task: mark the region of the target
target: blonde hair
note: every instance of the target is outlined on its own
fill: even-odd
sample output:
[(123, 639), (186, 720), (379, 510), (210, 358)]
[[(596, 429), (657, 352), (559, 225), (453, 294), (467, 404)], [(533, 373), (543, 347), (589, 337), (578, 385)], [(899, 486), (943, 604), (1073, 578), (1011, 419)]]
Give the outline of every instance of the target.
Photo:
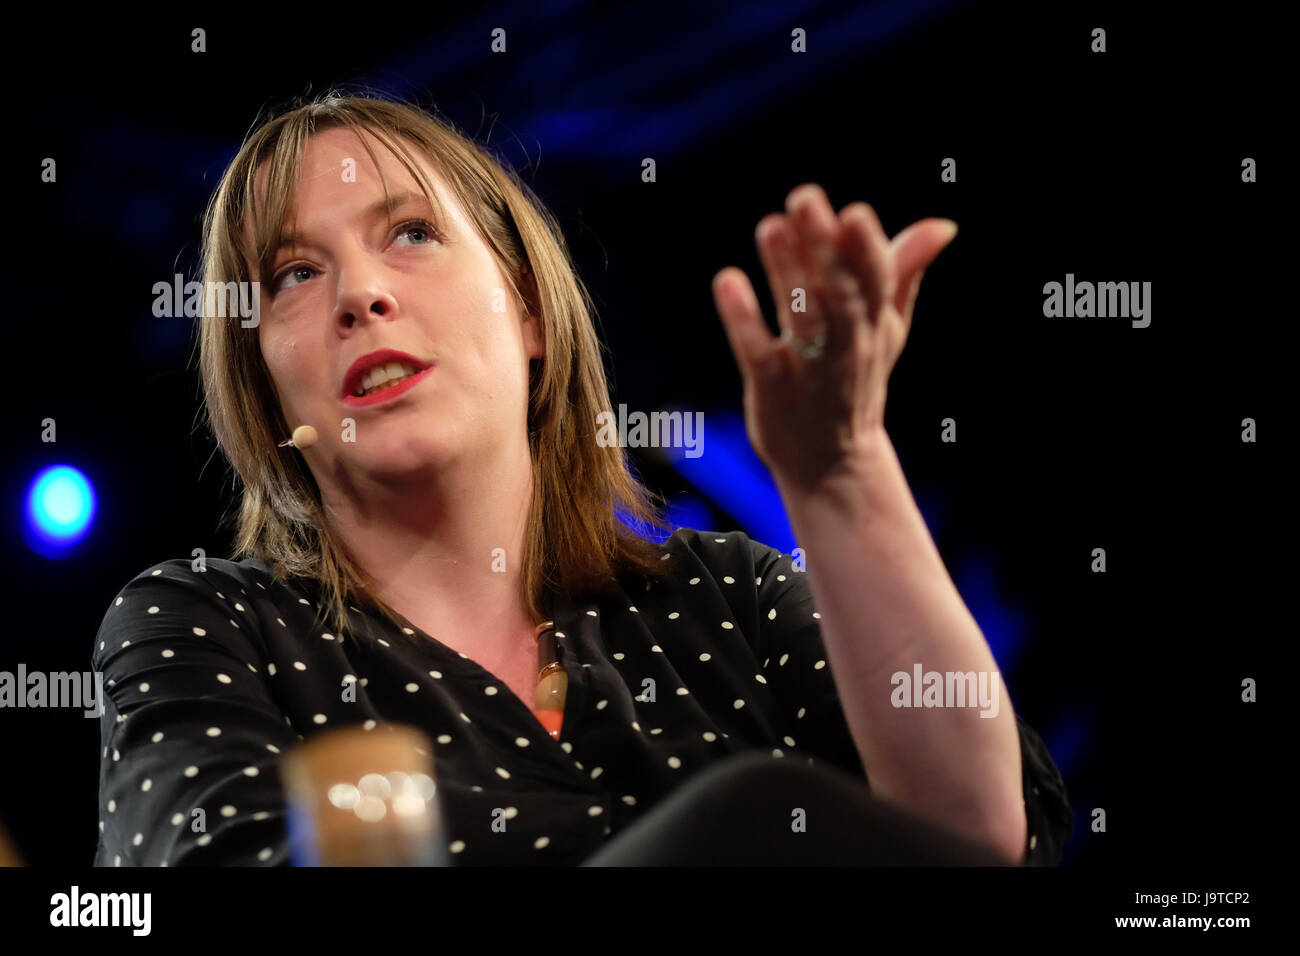
[[(669, 531), (661, 504), (630, 471), (621, 448), (596, 442), (596, 416), (611, 405), (590, 296), (577, 275), (556, 220), (519, 175), (446, 121), (413, 105), (369, 95), (343, 96), (330, 92), (268, 120), (250, 134), (224, 174), (204, 214), (200, 255), (203, 284), (254, 281), (269, 274), (285, 213), (292, 208), (305, 143), (312, 134), (339, 127), (356, 131), (372, 161), (376, 157), (361, 131), (376, 137), (417, 181), (432, 206), (440, 212), (436, 192), (409, 152), (413, 146), (439, 171), (498, 262), (516, 297), (540, 320), (546, 346), (545, 358), (531, 360), (528, 428), (533, 480), (521, 572), (522, 599), (536, 620), (549, 616), (545, 594), (553, 587), (575, 596), (610, 589), (627, 570), (658, 579), (667, 573), (661, 549), (625, 525), (618, 512), (642, 527)], [(233, 557), (256, 557), (281, 577), (306, 577), (320, 582), (323, 613), (340, 634), (347, 634), (347, 604), (371, 605), (397, 624), (409, 623), (376, 595), (375, 582), (352, 560), (325, 520), (318, 486), (298, 451), (276, 447), (290, 432), (255, 332), (230, 319), (212, 315), (205, 305), (199, 336), (199, 362), (207, 424), (242, 485)], [(266, 167), (265, 209), (259, 208), (254, 179)], [(255, 249), (246, 248), (246, 226)]]

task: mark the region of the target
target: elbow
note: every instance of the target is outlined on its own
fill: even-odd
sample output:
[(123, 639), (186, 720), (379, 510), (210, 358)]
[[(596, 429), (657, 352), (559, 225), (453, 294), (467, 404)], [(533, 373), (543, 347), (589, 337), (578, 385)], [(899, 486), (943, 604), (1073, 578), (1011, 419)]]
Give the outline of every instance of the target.
[(1027, 855), (1028, 826), (1026, 812), (1023, 804), (1017, 801), (1017, 808), (1012, 812), (1005, 812), (991, 819), (987, 832), (986, 843), (1010, 865), (1020, 865), (1025, 862)]

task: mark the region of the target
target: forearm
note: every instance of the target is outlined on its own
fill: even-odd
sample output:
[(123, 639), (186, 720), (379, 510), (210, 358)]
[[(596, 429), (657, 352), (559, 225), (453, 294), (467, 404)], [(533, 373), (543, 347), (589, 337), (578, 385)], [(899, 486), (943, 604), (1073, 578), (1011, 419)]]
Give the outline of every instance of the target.
[[(882, 430), (845, 471), (815, 490), (780, 487), (792, 526), (805, 553), (810, 590), (821, 616), (821, 632), (846, 719), (874, 793), (890, 802), (1003, 852), (1011, 861), (1021, 859), (1026, 833), (1018, 734), (1015, 717), (991, 651), (951, 579), (912, 496), (891, 443)], [(923, 672), (983, 674), (997, 704), (996, 712), (968, 700), (966, 706), (896, 707), (895, 673), (913, 674), (918, 663)]]

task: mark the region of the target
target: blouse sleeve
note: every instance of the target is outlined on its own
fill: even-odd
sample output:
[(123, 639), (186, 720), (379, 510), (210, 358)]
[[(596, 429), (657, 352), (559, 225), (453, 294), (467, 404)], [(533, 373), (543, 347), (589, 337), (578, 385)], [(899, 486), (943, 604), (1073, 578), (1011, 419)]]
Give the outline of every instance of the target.
[(206, 571), (194, 571), (188, 561), (176, 558), (135, 577), (122, 589), (103, 618), (92, 653), (92, 669), (103, 674), (105, 705), (101, 720), (100, 843), (95, 862), (104, 865), (284, 865), (288, 863), (284, 800), (278, 769), (279, 756), (300, 739), (271, 696), (258, 621), (238, 579), (209, 560)]
[[(748, 538), (754, 562), (757, 597), (756, 655), (778, 703), (787, 710), (800, 752), (810, 753), (857, 777), (868, 779), (850, 732), (831, 672), (806, 572), (799, 569), (793, 556)], [(1073, 828), (1073, 817), (1061, 776), (1039, 734), (1016, 714), (1022, 766), (1023, 794), (1028, 826), (1023, 865), (1058, 865)]]

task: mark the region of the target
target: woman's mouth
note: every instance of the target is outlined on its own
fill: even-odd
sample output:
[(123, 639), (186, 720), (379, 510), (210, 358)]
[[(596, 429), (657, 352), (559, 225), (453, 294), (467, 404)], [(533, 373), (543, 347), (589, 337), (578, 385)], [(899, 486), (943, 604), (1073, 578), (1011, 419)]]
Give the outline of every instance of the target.
[(428, 376), (432, 372), (434, 365), (418, 371), (408, 363), (400, 362), (393, 362), (383, 366), (377, 367), (369, 372), (358, 386), (357, 393), (345, 396), (342, 400), (344, 404), (354, 408), (367, 407), (390, 401), (404, 394)]

